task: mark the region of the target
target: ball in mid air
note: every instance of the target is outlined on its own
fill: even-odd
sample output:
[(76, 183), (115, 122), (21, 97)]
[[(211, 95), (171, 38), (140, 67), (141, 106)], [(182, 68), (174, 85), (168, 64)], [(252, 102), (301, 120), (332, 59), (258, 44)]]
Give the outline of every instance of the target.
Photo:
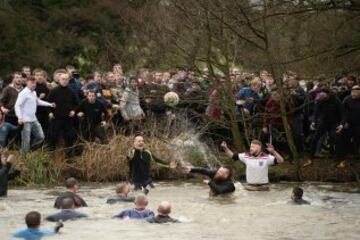
[(164, 95), (164, 101), (166, 105), (172, 107), (176, 106), (179, 102), (180, 99), (177, 93), (173, 92), (169, 92)]

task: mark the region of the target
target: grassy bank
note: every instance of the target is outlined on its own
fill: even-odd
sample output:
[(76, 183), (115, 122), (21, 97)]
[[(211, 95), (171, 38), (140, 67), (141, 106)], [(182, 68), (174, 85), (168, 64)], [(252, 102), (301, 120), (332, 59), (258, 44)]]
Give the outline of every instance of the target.
[[(84, 152), (81, 156), (69, 159), (65, 159), (65, 155), (62, 149), (53, 152), (49, 152), (43, 149), (31, 153), (26, 156), (22, 156), (17, 152), (13, 152), (17, 157), (14, 165), (21, 168), (22, 173), (15, 183), (19, 185), (37, 185), (60, 184), (68, 177), (73, 176), (82, 181), (93, 182), (109, 182), (127, 180), (129, 171), (127, 158), (133, 142), (133, 136), (116, 135), (110, 141), (109, 145), (102, 145), (95, 143), (83, 143)], [(195, 166), (211, 166), (215, 167), (221, 164), (226, 164), (232, 166), (235, 173), (234, 175), (237, 180), (245, 180), (245, 168), (243, 164), (226, 159), (222, 153), (214, 152), (204, 144), (199, 141), (192, 135), (180, 135), (176, 137), (175, 146), (173, 139), (167, 139), (154, 137), (146, 139), (148, 148), (158, 157), (164, 160), (176, 159), (181, 160), (177, 170), (160, 169), (153, 165), (153, 175), (155, 179), (184, 179), (190, 176), (185, 176), (180, 165), (189, 162)], [(287, 162), (281, 165), (270, 168), (270, 175), (271, 181), (300, 181), (343, 182), (358, 181), (360, 173), (360, 161), (355, 159), (349, 160), (344, 168), (336, 168), (333, 161), (326, 159), (315, 160), (313, 165), (305, 168), (300, 168)], [(181, 144), (177, 144), (180, 140)]]

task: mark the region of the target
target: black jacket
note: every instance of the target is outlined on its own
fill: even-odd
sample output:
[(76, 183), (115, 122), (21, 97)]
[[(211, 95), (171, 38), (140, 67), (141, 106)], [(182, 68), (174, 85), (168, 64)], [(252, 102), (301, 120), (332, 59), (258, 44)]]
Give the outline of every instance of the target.
[(179, 223), (179, 221), (170, 217), (171, 216), (158, 215), (156, 216), (155, 216), (149, 219), (147, 219), (147, 222), (152, 223), (160, 223), (158, 224), (167, 223)]
[(315, 104), (314, 116), (316, 125), (323, 124), (334, 125), (336, 125), (341, 124), (340, 123), (343, 118), (343, 110), (342, 105), (340, 101), (337, 97), (333, 96), (330, 96), (330, 97), (326, 99), (320, 100)]
[(75, 109), (78, 103), (77, 99), (75, 95), (72, 90), (68, 87), (57, 86), (51, 91), (50, 92), (47, 100), (51, 103), (55, 103), (56, 104), (56, 108), (51, 108), (50, 110), (54, 115), (56, 119), (68, 119), (71, 111), (75, 111)]
[(214, 193), (215, 195), (222, 194), (231, 193), (235, 191), (235, 187), (233, 181), (230, 179), (225, 180), (220, 182), (218, 180), (217, 183), (214, 179), (215, 173), (216, 175), (217, 170), (212, 170), (204, 168), (192, 168), (191, 171), (191, 173), (197, 173), (208, 176), (211, 180), (208, 184), (213, 194)]
[(153, 155), (152, 155), (150, 151), (145, 149), (143, 150), (133, 149), (130, 158), (129, 166), (131, 179), (133, 183), (141, 183), (146, 181), (150, 179), (151, 162), (154, 161), (161, 164), (167, 165), (168, 163), (165, 162), (157, 158)]
[(76, 208), (77, 207), (85, 207), (89, 206), (87, 204), (81, 197), (74, 193), (69, 191), (67, 191), (65, 192), (60, 194), (60, 195), (56, 200), (54, 204), (54, 207), (60, 209), (62, 207), (62, 203), (65, 198), (69, 198), (73, 199)]
[(89, 217), (85, 214), (81, 213), (75, 211), (71, 209), (64, 209), (59, 212), (51, 215), (46, 218), (49, 221), (53, 222), (57, 222), (61, 220), (64, 221), (71, 220), (75, 220), (80, 218), (84, 218)]
[(8, 185), (8, 181), (9, 181), (15, 178), (20, 172), (17, 170), (11, 169), (11, 165), (12, 164), (8, 163), (5, 165), (0, 164), (0, 196), (7, 196)]
[(106, 120), (108, 117), (108, 113), (103, 103), (102, 103), (98, 100), (95, 101), (95, 103), (89, 103), (88, 99), (83, 99), (79, 105), (76, 110), (76, 113), (83, 112), (84, 114), (84, 119), (87, 126), (92, 127), (98, 126), (104, 118)]
[(360, 127), (360, 99), (354, 99), (350, 96), (349, 96), (344, 99), (343, 104), (344, 109), (345, 113), (344, 116), (343, 123), (347, 123), (351, 126), (349, 127)]
[[(39, 95), (45, 93), (45, 99), (47, 98), (50, 91), (47, 86), (46, 83), (37, 83), (36, 88), (35, 90), (38, 97), (41, 96)], [(48, 113), (48, 107), (42, 106), (38, 106), (37, 109), (36, 114), (39, 115), (47, 115)]]

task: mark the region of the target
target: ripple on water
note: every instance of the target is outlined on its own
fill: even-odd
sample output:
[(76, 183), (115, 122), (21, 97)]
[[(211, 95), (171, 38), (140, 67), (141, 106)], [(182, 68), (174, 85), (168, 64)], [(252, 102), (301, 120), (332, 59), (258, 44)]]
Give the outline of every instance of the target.
[[(183, 223), (161, 225), (151, 224), (141, 221), (123, 221), (111, 218), (112, 215), (126, 208), (132, 207), (132, 203), (109, 205), (105, 203), (107, 197), (114, 195), (114, 185), (91, 185), (83, 187), (80, 193), (91, 207), (78, 209), (79, 211), (88, 214), (91, 218), (79, 221), (66, 222), (61, 234), (51, 239), (85, 239), (89, 240), (98, 239), (104, 240), (119, 239), (189, 239), (193, 240), (202, 239), (252, 239), (348, 239), (357, 239), (360, 234), (359, 222), (360, 208), (360, 195), (355, 193), (334, 192), (307, 182), (303, 184), (306, 199), (313, 203), (309, 206), (295, 206), (287, 204), (293, 185), (286, 183), (273, 185), (270, 192), (249, 192), (243, 189), (241, 183), (236, 183), (237, 191), (228, 197), (209, 197), (207, 185), (188, 183), (179, 184), (159, 183), (149, 194), (150, 203), (149, 208), (156, 210), (157, 206), (161, 201), (166, 200), (172, 203), (173, 211), (172, 216), (178, 219)], [(16, 230), (24, 227), (24, 215), (31, 210), (39, 210), (44, 217), (57, 211), (52, 207), (56, 191), (62, 191), (62, 188), (56, 188), (55, 192), (51, 189), (28, 189), (10, 190), (8, 199), (0, 199), (0, 227), (0, 233), (1, 239), (10, 239), (11, 234)], [(54, 224), (44, 221), (42, 228), (54, 227)]]

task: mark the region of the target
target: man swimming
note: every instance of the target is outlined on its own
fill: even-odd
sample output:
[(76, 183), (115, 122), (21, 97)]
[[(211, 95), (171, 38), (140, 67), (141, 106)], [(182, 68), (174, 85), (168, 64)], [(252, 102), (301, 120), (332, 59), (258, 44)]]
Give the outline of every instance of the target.
[(59, 212), (49, 216), (46, 219), (49, 221), (54, 222), (72, 220), (89, 217), (85, 214), (81, 213), (74, 210), (75, 206), (75, 204), (72, 198), (64, 198), (62, 202), (61, 209), (63, 209)]
[(135, 197), (134, 205), (135, 203), (135, 208), (133, 208), (127, 209), (113, 216), (114, 218), (129, 219), (145, 219), (153, 217), (155, 215), (154, 212), (149, 209), (146, 209), (146, 208), (148, 204), (148, 200), (146, 196), (142, 194)]
[(160, 204), (158, 207), (158, 215), (157, 215), (146, 220), (150, 223), (160, 223), (158, 224), (165, 223), (179, 223), (179, 221), (170, 217), (169, 215), (171, 212), (171, 206), (169, 202), (164, 201), (160, 203)]
[(292, 203), (299, 205), (308, 205), (311, 203), (307, 201), (302, 198), (303, 196), (303, 189), (299, 187), (294, 187), (292, 192), (291, 197)]
[(27, 224), (27, 229), (19, 231), (18, 231), (12, 236), (16, 239), (34, 240), (38, 240), (44, 237), (53, 235), (59, 232), (60, 228), (64, 226), (61, 222), (57, 223), (54, 229), (48, 230), (38, 229), (40, 228), (41, 220), (41, 215), (39, 212), (33, 211), (26, 214), (25, 218), (26, 226)]
[(69, 198), (73, 199), (74, 203), (75, 203), (75, 207), (87, 207), (87, 203), (79, 196), (75, 193), (77, 193), (79, 189), (79, 185), (78, 181), (75, 178), (71, 177), (73, 178), (68, 178), (65, 182), (66, 191), (60, 194), (60, 195), (56, 200), (54, 206), (56, 208), (61, 209), (61, 207), (62, 203), (65, 198)]
[(112, 204), (124, 202), (134, 202), (135, 198), (136, 197), (130, 196), (127, 195), (130, 193), (130, 185), (127, 183), (121, 183), (116, 186), (116, 194), (118, 194), (114, 197), (109, 198), (107, 201), (108, 204)]
[(232, 172), (231, 168), (224, 166), (223, 166), (216, 170), (212, 170), (204, 168), (195, 167), (189, 166), (185, 166), (185, 172), (188, 173), (198, 173), (209, 177), (209, 179), (208, 180), (204, 180), (204, 183), (208, 185), (210, 188), (210, 195), (214, 196), (217, 195), (231, 193), (235, 191), (235, 187), (233, 182), (232, 179)]

